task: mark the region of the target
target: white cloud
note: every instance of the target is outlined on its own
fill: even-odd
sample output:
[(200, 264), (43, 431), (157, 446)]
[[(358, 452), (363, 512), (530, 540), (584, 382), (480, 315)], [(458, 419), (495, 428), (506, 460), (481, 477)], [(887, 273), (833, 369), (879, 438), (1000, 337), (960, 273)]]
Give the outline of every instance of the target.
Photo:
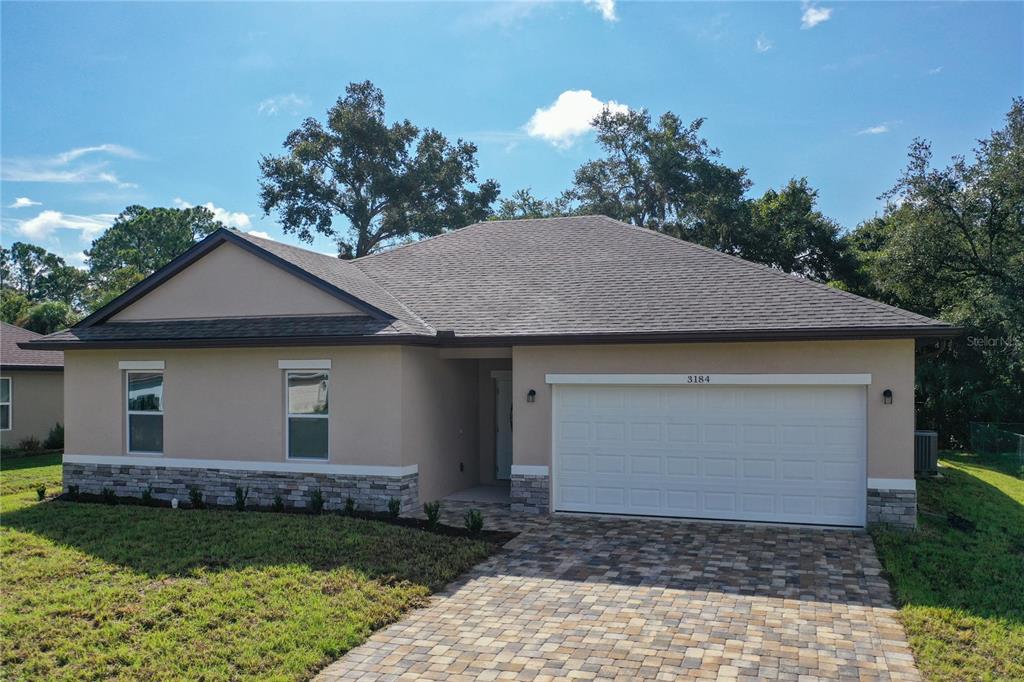
[(257, 105), (257, 110), (259, 114), (269, 116), (275, 116), (280, 113), (297, 114), (303, 108), (309, 106), (309, 100), (294, 93), (283, 94), (265, 99)]
[(538, 108), (524, 127), (528, 135), (545, 140), (558, 147), (568, 147), (591, 129), (591, 121), (606, 108), (615, 113), (624, 113), (628, 111), (628, 107), (613, 100), (604, 102), (594, 97), (590, 90), (568, 90), (561, 93), (553, 104), (546, 108)]
[(943, 69), (942, 65), (928, 70), (927, 73), (929, 75), (937, 75), (941, 73)]
[(801, 29), (810, 29), (830, 19), (833, 9), (818, 7), (808, 3), (803, 4), (804, 10), (801, 17)]
[(599, 12), (604, 20), (610, 22), (614, 22), (618, 20), (616, 13), (616, 0), (583, 0), (584, 4)]
[[(213, 213), (215, 219), (222, 223), (227, 227), (231, 227), (241, 229), (245, 229), (251, 225), (250, 217), (245, 212), (232, 212), (220, 207), (215, 206), (212, 202), (206, 202), (203, 206)], [(181, 208), (191, 208), (196, 205), (179, 198), (175, 198), (173, 202), (176, 207)]]
[(84, 216), (64, 213), (52, 210), (44, 210), (35, 217), (18, 222), (18, 230), (23, 236), (35, 240), (42, 240), (47, 238), (57, 229), (79, 230), (83, 241), (90, 241), (108, 228), (116, 218), (116, 214), (99, 214)]
[(876, 135), (890, 132), (891, 128), (888, 123), (883, 123), (857, 131), (859, 135)]
[(762, 53), (767, 52), (773, 48), (774, 43), (770, 40), (762, 33), (755, 39), (755, 48), (757, 52)]
[(22, 208), (41, 205), (41, 202), (35, 201), (27, 197), (17, 197), (13, 203), (8, 206), (8, 208)]
[(270, 240), (274, 240), (267, 232), (261, 231), (248, 231), (247, 234), (260, 238)]
[(0, 164), (0, 180), (20, 182), (77, 183), (105, 183), (114, 184), (121, 188), (129, 188), (138, 187), (134, 183), (124, 182), (108, 168), (108, 162), (103, 160), (80, 164), (76, 163), (91, 155), (101, 155), (132, 159), (143, 158), (138, 152), (122, 145), (110, 144), (104, 144), (87, 147), (75, 148), (50, 157), (32, 158), (4, 158)]
[(68, 264), (81, 268), (85, 264), (87, 257), (84, 251), (80, 251), (64, 255), (63, 257)]

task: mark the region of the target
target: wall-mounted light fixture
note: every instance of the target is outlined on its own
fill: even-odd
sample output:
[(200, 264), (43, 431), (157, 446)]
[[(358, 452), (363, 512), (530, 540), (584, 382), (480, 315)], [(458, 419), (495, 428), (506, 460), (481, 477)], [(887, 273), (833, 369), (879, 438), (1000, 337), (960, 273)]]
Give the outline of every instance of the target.
[(883, 398), (883, 403), (887, 405), (892, 404), (893, 400), (893, 393), (891, 389), (885, 389), (882, 394)]
[(536, 392), (534, 389), (530, 389), (527, 394), (527, 402), (530, 403), (534, 403), (536, 399)]

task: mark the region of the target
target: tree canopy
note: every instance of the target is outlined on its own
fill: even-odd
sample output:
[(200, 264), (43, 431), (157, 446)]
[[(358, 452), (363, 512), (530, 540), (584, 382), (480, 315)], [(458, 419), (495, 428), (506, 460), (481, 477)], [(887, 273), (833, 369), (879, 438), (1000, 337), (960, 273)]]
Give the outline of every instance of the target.
[[(382, 91), (368, 81), (348, 85), (345, 96), (328, 110), (325, 123), (310, 117), (284, 141), (285, 155), (261, 157), (260, 201), (265, 214), (277, 213), (282, 229), (310, 243), (317, 233), (335, 239), (341, 258), (361, 257), (397, 241), (434, 235), (487, 218), (499, 193), (498, 183), (490, 179), (476, 185), (476, 145), (459, 139), (453, 144), (436, 129), (421, 129), (406, 119), (389, 124), (385, 121), (385, 100)], [(344, 228), (335, 224), (339, 217), (347, 223)]]

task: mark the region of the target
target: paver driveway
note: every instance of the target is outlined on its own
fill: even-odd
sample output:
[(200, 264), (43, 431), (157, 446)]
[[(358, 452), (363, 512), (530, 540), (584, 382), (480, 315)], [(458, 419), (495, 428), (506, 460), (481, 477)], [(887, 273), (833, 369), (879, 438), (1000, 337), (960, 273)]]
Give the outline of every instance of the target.
[[(919, 679), (902, 627), (897, 622), (870, 538), (859, 532), (761, 526), (557, 516), (518, 523), (525, 531), (497, 554), (435, 597), (432, 605), (379, 632), (321, 673), (320, 680), (461, 679), (680, 679)], [(498, 526), (517, 522), (506, 516)]]

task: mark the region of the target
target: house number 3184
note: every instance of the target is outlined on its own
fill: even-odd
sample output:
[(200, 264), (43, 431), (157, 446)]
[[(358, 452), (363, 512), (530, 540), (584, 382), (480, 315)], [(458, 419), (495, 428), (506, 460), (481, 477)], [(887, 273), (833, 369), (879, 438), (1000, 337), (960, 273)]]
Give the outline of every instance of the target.
[(710, 375), (687, 375), (687, 384), (707, 384), (711, 383), (711, 379)]

